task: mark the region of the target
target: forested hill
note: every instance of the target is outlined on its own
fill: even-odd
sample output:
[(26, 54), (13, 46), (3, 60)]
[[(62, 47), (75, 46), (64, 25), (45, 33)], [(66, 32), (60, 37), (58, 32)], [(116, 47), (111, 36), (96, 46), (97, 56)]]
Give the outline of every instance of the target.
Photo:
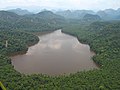
[(83, 16), (85, 17), (82, 18), (83, 21), (90, 22), (100, 21), (101, 20), (100, 16), (97, 15), (87, 14)]
[(13, 28), (15, 27), (13, 26), (18, 19), (20, 18), (17, 14), (5, 11), (0, 11), (0, 29), (2, 29), (6, 30), (7, 28), (7, 30)]
[(51, 19), (58, 19), (56, 18), (60, 19), (63, 19), (64, 21), (64, 17), (63, 17), (59, 15), (57, 15), (50, 11), (42, 11), (44, 12), (40, 12), (35, 15), (36, 16), (40, 18)]
[(11, 12), (5, 11), (0, 11), (0, 29), (18, 29), (30, 31), (39, 31), (50, 30), (54, 30), (58, 28), (61, 28), (61, 25), (65, 23), (66, 23), (65, 20), (65, 18), (61, 16), (57, 15), (50, 11), (44, 11), (37, 14), (34, 14), (21, 16)]
[(21, 17), (16, 14), (11, 12), (4, 11), (0, 11), (0, 20), (5, 21), (11, 21), (12, 22), (17, 20)]
[[(20, 53), (26, 53), (26, 52), (28, 48), (28, 46), (36, 44), (39, 40), (38, 37), (29, 33), (24, 32), (20, 31), (12, 30), (0, 30), (0, 54), (6, 55), (10, 55)], [(6, 39), (8, 43), (7, 47), (5, 46), (6, 42)]]
[(17, 9), (11, 9), (6, 11), (11, 12), (18, 14), (19, 15), (27, 15), (32, 14), (34, 13), (30, 12), (29, 11), (24, 9), (24, 10), (20, 8), (15, 8)]

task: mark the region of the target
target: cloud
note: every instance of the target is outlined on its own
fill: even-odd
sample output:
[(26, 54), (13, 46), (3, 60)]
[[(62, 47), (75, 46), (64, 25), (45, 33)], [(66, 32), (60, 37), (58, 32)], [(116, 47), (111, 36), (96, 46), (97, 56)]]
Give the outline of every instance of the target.
[(108, 0), (110, 1), (106, 0), (0, 0), (0, 9), (7, 8), (7, 7), (11, 7), (18, 8), (16, 7), (25, 8), (31, 8), (40, 7), (48, 9), (88, 9), (97, 10), (101, 9), (112, 8), (116, 9), (119, 8), (120, 4), (120, 1), (118, 0)]

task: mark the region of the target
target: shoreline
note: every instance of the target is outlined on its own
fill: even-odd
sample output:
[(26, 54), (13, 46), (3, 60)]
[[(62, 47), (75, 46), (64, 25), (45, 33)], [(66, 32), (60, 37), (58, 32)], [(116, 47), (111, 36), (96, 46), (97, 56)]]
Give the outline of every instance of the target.
[[(96, 56), (96, 52), (90, 48), (91, 57), (91, 60), (95, 63), (98, 68), (102, 67), (97, 63), (93, 60), (95, 59), (92, 58)], [(66, 32), (61, 29), (61, 32), (72, 36), (76, 37), (80, 43), (84, 44), (89, 45), (89, 47), (91, 46), (90, 45), (86, 43), (82, 42), (81, 41), (77, 35), (69, 33), (70, 32)]]
[[(28, 50), (29, 47), (36, 45), (41, 40), (38, 38), (39, 40), (36, 42), (35, 43), (32, 43), (27, 46), (26, 50), (21, 50), (21, 51), (18, 51), (7, 55), (8, 57), (13, 57), (18, 55), (23, 55), (23, 54), (26, 54)], [(37, 36), (38, 37), (38, 36)]]

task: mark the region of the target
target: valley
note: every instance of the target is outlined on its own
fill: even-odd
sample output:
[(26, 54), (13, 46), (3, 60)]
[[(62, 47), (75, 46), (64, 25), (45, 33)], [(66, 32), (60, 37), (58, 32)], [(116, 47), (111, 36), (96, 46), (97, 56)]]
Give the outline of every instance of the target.
[[(24, 16), (18, 15), (14, 13), (6, 11), (0, 11), (0, 80), (6, 88), (8, 90), (119, 90), (120, 88), (120, 33), (120, 21), (118, 20), (110, 20), (108, 21), (99, 19), (99, 16), (96, 21), (96, 16), (93, 15), (89, 17), (87, 14), (87, 19), (92, 18), (93, 21), (91, 22), (86, 21), (82, 22), (78, 19), (67, 19), (64, 17), (56, 14), (50, 11), (45, 11), (35, 14), (26, 15)], [(14, 55), (18, 55), (18, 58), (22, 51), (23, 52), (23, 56), (28, 55), (34, 51), (32, 47), (35, 47), (31, 45), (35, 45), (37, 47), (38, 44), (39, 49), (43, 39), (45, 39), (45, 44), (40, 47), (45, 47), (45, 45), (50, 44), (50, 47), (54, 48), (55, 43), (51, 43), (49, 39), (56, 40), (61, 40), (61, 38), (64, 42), (66, 47), (60, 50), (64, 50), (68, 51), (66, 53), (62, 52), (61, 53), (65, 55), (59, 57), (60, 51), (56, 57), (53, 62), (54, 64), (55, 60), (61, 61), (60, 60), (60, 59), (64, 59), (69, 56), (71, 58), (67, 58), (68, 62), (72, 58), (78, 61), (77, 63), (80, 64), (79, 62), (80, 57), (81, 53), (68, 54), (74, 52), (69, 50), (71, 49), (70, 45), (74, 45), (76, 42), (72, 41), (73, 39), (77, 40), (77, 43), (81, 44), (80, 43), (89, 45), (89, 47), (87, 46), (87, 52), (89, 52), (89, 56), (90, 56), (90, 51), (92, 51), (96, 53), (96, 55), (92, 57), (92, 59), (99, 67), (99, 69), (93, 69), (85, 71), (83, 70), (79, 71), (79, 67), (74, 73), (69, 72), (69, 75), (63, 75), (65, 74), (55, 76), (51, 76), (46, 73), (42, 72), (43, 73), (39, 73), (28, 75), (19, 72), (13, 64), (15, 62), (11, 62), (10, 56), (13, 54)], [(53, 34), (43, 35), (39, 37), (34, 33), (42, 33), (46, 31), (54, 32)], [(43, 55), (44, 49), (43, 52), (40, 48), (41, 56), (36, 52), (34, 55), (38, 54), (39, 58), (45, 58), (42, 56), (46, 55), (48, 51)], [(70, 42), (66, 41), (65, 37), (58, 38), (59, 36), (60, 35), (66, 36), (69, 41)], [(62, 29), (62, 35), (59, 31), (58, 33), (54, 30), (59, 30), (57, 29)], [(60, 66), (64, 66), (65, 62), (62, 63), (58, 62)], [(5, 47), (5, 43), (7, 39), (8, 43), (8, 47)], [(57, 45), (54, 49), (59, 49), (61, 45)], [(83, 51), (81, 52), (86, 51), (86, 49), (84, 50), (77, 49), (78, 52)], [(48, 57), (47, 60), (51, 59), (52, 60), (54, 59), (52, 58)], [(20, 56), (20, 60), (18, 60), (18, 61), (22, 60), (22, 56)], [(56, 72), (59, 69), (55, 68), (54, 68)], [(53, 55), (57, 54), (55, 51)], [(72, 63), (68, 63), (70, 64), (68, 65), (73, 64), (73, 61)], [(81, 59), (84, 61), (87, 59)], [(55, 35), (58, 37), (53, 37)], [(91, 59), (89, 57), (88, 61)], [(52, 61), (48, 63), (49, 65)], [(24, 63), (24, 61), (22, 65), (26, 64)], [(49, 72), (52, 70), (48, 70)], [(87, 54), (86, 57), (84, 58), (87, 58)], [(86, 65), (90, 66), (89, 64)], [(65, 35), (68, 34), (70, 35)], [(28, 47), (31, 46), (30, 48)]]

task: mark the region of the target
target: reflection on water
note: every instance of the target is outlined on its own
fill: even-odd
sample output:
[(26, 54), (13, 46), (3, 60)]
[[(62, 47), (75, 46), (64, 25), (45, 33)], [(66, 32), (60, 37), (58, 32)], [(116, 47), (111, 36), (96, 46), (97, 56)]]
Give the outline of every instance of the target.
[(17, 71), (21, 72), (22, 73), (28, 74), (41, 73), (51, 75), (58, 75), (66, 73), (73, 73), (79, 71), (85, 70), (89, 70), (97, 67), (93, 61), (91, 59), (91, 55), (93, 55), (94, 54), (90, 52), (90, 48), (88, 45), (82, 44), (76, 39), (78, 38), (62, 33), (61, 34), (61, 30), (58, 30), (56, 31), (45, 35), (39, 36), (40, 40), (39, 43), (33, 46), (29, 47), (29, 48), (26, 54), (22, 55), (19, 55), (12, 57), (12, 63)]

